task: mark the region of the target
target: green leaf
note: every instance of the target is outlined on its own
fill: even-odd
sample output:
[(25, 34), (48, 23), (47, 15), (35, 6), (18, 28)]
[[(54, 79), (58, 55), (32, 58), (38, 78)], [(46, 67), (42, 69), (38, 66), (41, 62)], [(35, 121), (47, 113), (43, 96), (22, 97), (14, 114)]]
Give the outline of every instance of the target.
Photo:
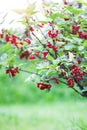
[(61, 18), (65, 18), (65, 15), (59, 13), (55, 13), (49, 16), (49, 19), (50, 17), (53, 21), (54, 20), (59, 17)]
[(78, 14), (82, 13), (83, 10), (81, 9), (76, 9), (70, 6), (65, 7), (72, 13), (74, 14)]
[(70, 50), (74, 48), (76, 46), (72, 44), (67, 44), (69, 45), (64, 46), (65, 50)]
[(39, 23), (46, 24), (49, 22), (47, 21), (39, 21)]
[(80, 51), (84, 50), (84, 46), (79, 46), (78, 49)]
[(52, 77), (58, 74), (57, 73), (54, 69), (53, 69), (51, 69), (47, 71), (46, 76), (47, 76), (50, 77), (48, 76)]
[(87, 47), (87, 40), (85, 40), (83, 44), (84, 47)]
[(37, 75), (35, 74), (29, 74), (28, 78), (24, 80), (26, 81), (24, 82), (32, 82), (30, 81), (34, 82), (38, 82), (39, 80)]
[(37, 67), (37, 69), (42, 69), (50, 67), (49, 66), (49, 62), (41, 62), (43, 63), (39, 63)]
[(5, 51), (9, 49), (10, 49), (11, 45), (12, 44), (7, 43), (7, 44), (0, 48), (0, 50)]

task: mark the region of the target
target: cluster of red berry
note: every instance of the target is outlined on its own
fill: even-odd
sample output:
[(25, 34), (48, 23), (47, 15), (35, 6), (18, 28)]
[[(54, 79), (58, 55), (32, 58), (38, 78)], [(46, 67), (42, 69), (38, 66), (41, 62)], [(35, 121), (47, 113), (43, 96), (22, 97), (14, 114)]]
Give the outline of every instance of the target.
[[(40, 82), (38, 84), (37, 82), (37, 87), (41, 89), (39, 90), (43, 90), (46, 89), (50, 90), (52, 86), (51, 85), (51, 84)], [(58, 77), (55, 77), (51, 79), (54, 80), (56, 84), (59, 84), (59, 80)], [(49, 79), (49, 78), (45, 80), (47, 81), (51, 80)]]
[(32, 52), (28, 51), (26, 51), (22, 53), (21, 52), (20, 59), (26, 58), (26, 60), (28, 60), (30, 55), (31, 55)]
[(11, 75), (13, 78), (18, 72), (19, 74), (19, 68), (18, 67), (14, 68), (15, 67), (9, 67), (6, 71), (6, 73)]
[(81, 70), (81, 68), (80, 68), (75, 65), (74, 64), (72, 71), (73, 76), (75, 79), (75, 80), (79, 81), (83, 79), (84, 75), (84, 74)]
[(58, 30), (51, 30), (49, 31), (48, 32), (48, 36), (52, 38), (56, 38), (58, 35)]
[(54, 51), (55, 52), (56, 52), (57, 54), (58, 50), (57, 46), (53, 45), (49, 42), (47, 44), (48, 48), (52, 48)]
[(74, 79), (70, 77), (68, 77), (67, 83), (72, 89), (74, 86)]
[[(0, 34), (0, 38), (4, 38), (6, 42), (8, 42), (12, 44), (17, 48), (19, 48), (20, 45), (24, 45), (24, 42), (27, 42), (29, 45), (31, 42), (30, 38), (26, 38), (23, 40), (19, 37), (15, 35), (13, 35), (9, 34), (4, 32), (6, 31), (2, 31)], [(31, 26), (30, 25), (29, 29), (32, 33), (34, 30), (35, 29)]]
[(73, 25), (72, 28), (72, 34), (76, 34), (79, 30), (80, 29), (80, 25)]
[(51, 84), (50, 84), (39, 82), (38, 84), (37, 82), (37, 87), (41, 90), (47, 89), (50, 90), (51, 86), (52, 88)]
[[(28, 60), (31, 59), (29, 60), (34, 60), (39, 56), (40, 52), (41, 51), (37, 51), (34, 55), (34, 53), (35, 52), (31, 51), (26, 50), (25, 52), (24, 50), (22, 54), (21, 52), (20, 59), (26, 58), (24, 59)], [(48, 53), (46, 55), (44, 51), (44, 57), (45, 59)]]
[(78, 32), (79, 38), (82, 38), (87, 39), (87, 33), (82, 31), (80, 31), (80, 25), (73, 25), (72, 28), (72, 34), (77, 34)]
[(68, 77), (67, 84), (71, 87), (73, 88), (74, 86), (74, 81), (75, 83), (74, 79), (75, 80), (78, 82), (82, 80), (84, 76), (84, 74), (79, 66), (78, 68), (76, 64), (75, 63), (72, 67), (72, 73), (73, 77)]
[(5, 41), (10, 43), (13, 44), (17, 49), (19, 45), (23, 45), (23, 43), (20, 38), (21, 37), (15, 36), (17, 35), (12, 35), (8, 34), (0, 33), (0, 38), (5, 38)]
[(79, 38), (82, 38), (87, 39), (87, 33), (85, 32), (79, 31), (78, 34), (79, 34)]
[[(26, 50), (27, 51), (22, 51), (24, 52), (20, 54), (20, 59), (26, 58), (24, 59), (29, 60), (30, 59), (31, 60), (35, 60), (38, 56), (39, 58), (40, 52), (40, 51), (35, 52)], [(47, 57), (48, 53), (48, 52), (49, 51), (44, 51), (43, 54), (44, 61)]]

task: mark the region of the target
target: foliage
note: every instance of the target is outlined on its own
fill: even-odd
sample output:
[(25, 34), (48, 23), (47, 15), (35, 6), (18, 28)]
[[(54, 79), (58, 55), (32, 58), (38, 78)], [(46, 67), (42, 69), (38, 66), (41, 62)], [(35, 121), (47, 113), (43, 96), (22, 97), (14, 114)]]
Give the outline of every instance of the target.
[(77, 9), (72, 5), (66, 2), (65, 1), (62, 7), (58, 5), (52, 6), (46, 6), (47, 10), (45, 13), (45, 20), (41, 21), (36, 18), (28, 16), (24, 18), (22, 22), (25, 26), (25, 28), (24, 33), (19, 32), (15, 33), (13, 31), (7, 30), (4, 29), (0, 34), (0, 68), (5, 68), (6, 72), (6, 74), (9, 74), (11, 78), (12, 77), (17, 76), (15, 75), (21, 73), (21, 71), (28, 73), (29, 73), (29, 77), (25, 80), (27, 81), (31, 80), (36, 82), (37, 83), (37, 87), (41, 90), (47, 89), (49, 91), (54, 84), (60, 85), (60, 83), (63, 83), (69, 86), (73, 90), (82, 96), (87, 97), (87, 62), (87, 29), (86, 27), (87, 23), (86, 18), (87, 20), (87, 15), (85, 11), (85, 9)]

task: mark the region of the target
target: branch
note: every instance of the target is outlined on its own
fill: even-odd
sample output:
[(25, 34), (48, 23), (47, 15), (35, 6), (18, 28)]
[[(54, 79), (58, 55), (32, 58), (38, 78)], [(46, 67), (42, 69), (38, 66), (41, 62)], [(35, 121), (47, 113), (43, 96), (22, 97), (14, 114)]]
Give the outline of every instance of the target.
[(40, 76), (41, 78), (42, 75), (37, 73), (25, 70), (21, 69), (19, 69), (20, 71), (25, 72), (30, 74), (34, 74)]
[[(55, 59), (57, 59), (58, 53), (55, 52)], [(52, 39), (54, 45), (56, 45), (56, 43), (54, 39)], [(54, 26), (52, 24), (52, 30), (54, 33)]]
[[(42, 31), (40, 27), (39, 28), (39, 29), (43, 36), (47, 41), (48, 43), (48, 39), (47, 38)], [(55, 59), (57, 59), (58, 52), (57, 54), (55, 51)], [(54, 46), (56, 44), (54, 38), (53, 40)], [(54, 57), (50, 52), (48, 49), (47, 50), (50, 54), (50, 55)]]
[[(53, 64), (53, 62), (47, 58), (46, 59), (50, 64)], [(45, 60), (43, 59), (41, 59), (43, 58), (39, 56), (37, 57), (41, 60)]]
[(49, 53), (50, 55), (51, 56), (55, 59), (54, 55), (47, 49), (45, 44), (43, 44), (39, 38), (32, 32), (32, 34), (39, 42)]
[(39, 29), (43, 36), (47, 41), (48, 43), (48, 39), (47, 38), (42, 31), (40, 27), (39, 28)]
[(42, 43), (40, 39), (32, 32), (32, 34), (39, 42), (45, 49), (46, 45)]
[(80, 89), (83, 90), (83, 85), (82, 85), (73, 77), (74, 80)]
[[(87, 98), (87, 94), (86, 96), (85, 93), (82, 93), (77, 90), (78, 89), (72, 88), (76, 93), (83, 97)], [(25, 70), (21, 69), (19, 69), (20, 71), (32, 74), (39, 75), (37, 76), (42, 77), (42, 75), (37, 73)], [(45, 82), (50, 82), (48, 81), (53, 80), (53, 78), (49, 78), (45, 80), (47, 81)], [(59, 80), (60, 82), (66, 85), (67, 85), (67, 83), (61, 80)], [(71, 87), (70, 86), (70, 88), (71, 88)]]
[[(86, 96), (82, 93), (77, 90), (78, 89), (72, 88), (76, 93), (83, 97), (87, 97), (87, 96)], [(67, 85), (67, 83), (61, 80), (60, 81), (60, 82), (66, 85)]]
[(75, 92), (82, 96), (84, 95), (76, 89), (74, 88), (72, 88)]

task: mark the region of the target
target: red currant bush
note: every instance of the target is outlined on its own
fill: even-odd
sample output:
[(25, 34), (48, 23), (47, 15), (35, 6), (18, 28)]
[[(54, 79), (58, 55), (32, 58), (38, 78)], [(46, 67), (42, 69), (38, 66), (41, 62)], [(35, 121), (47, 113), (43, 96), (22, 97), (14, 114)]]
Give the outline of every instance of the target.
[(62, 83), (66, 85), (73, 90), (82, 96), (87, 97), (87, 37), (86, 22), (87, 16), (85, 13), (85, 8), (83, 9), (77, 9), (71, 4), (65, 1), (60, 10), (58, 10), (59, 6), (60, 5), (55, 5), (55, 8), (51, 5), (49, 9), (48, 8), (45, 14), (45, 20), (41, 21), (38, 20), (33, 17), (27, 17), (29, 16), (24, 17), (22, 23), (25, 23), (25, 28), (24, 32), (21, 33), (20, 31), (16, 33), (16, 32), (8, 30), (2, 30), (0, 34), (0, 64), (0, 68), (4, 67), (6, 71), (6, 74), (8, 74), (12, 77), (16, 76), (16, 74), (20, 74), (24, 72), (29, 73), (29, 77), (28, 79), (36, 81), (37, 87), (41, 90), (51, 90), (51, 88), (55, 86), (55, 84), (60, 87), (60, 83)]

